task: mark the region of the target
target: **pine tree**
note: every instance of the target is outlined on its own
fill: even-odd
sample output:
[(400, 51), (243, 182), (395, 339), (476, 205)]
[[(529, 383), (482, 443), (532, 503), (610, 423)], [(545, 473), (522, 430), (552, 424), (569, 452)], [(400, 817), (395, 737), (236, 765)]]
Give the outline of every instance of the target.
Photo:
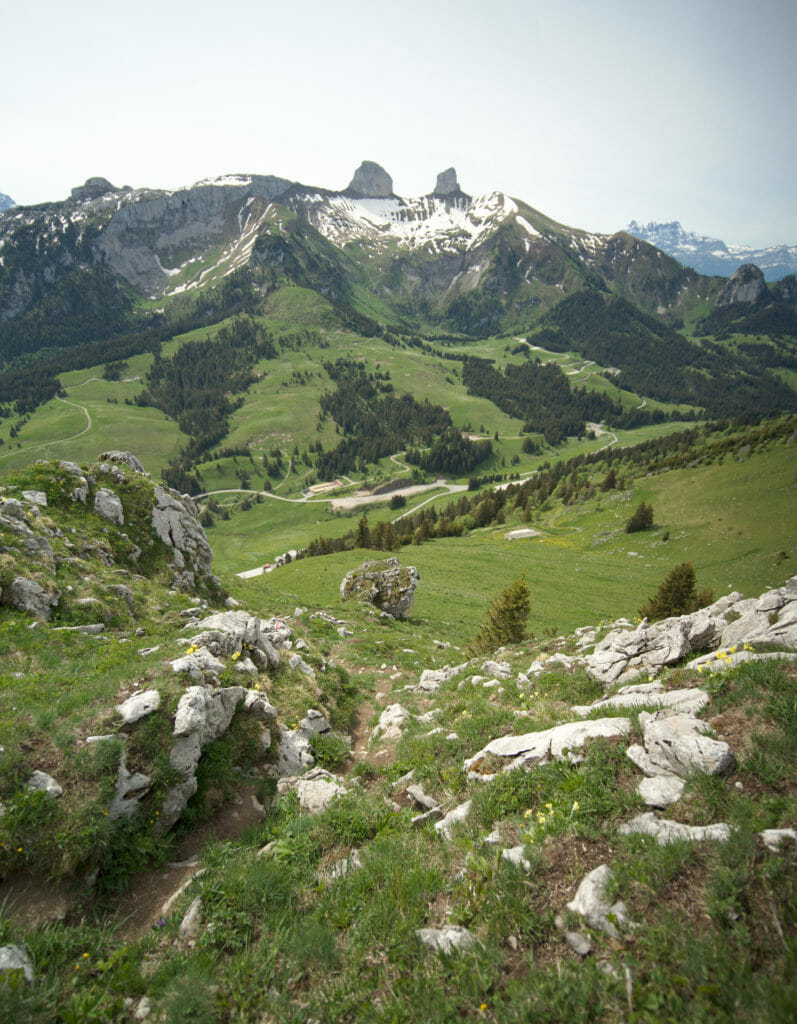
[(633, 514), (627, 521), (625, 525), (625, 532), (629, 533), (636, 532), (652, 528), (654, 515), (652, 505), (642, 502), (637, 508)]
[(524, 573), (496, 597), (491, 605), (476, 637), (471, 644), (474, 653), (487, 653), (504, 644), (521, 642), (524, 637), (526, 624), (530, 610), (530, 594)]
[(655, 621), (677, 615), (688, 614), (711, 603), (713, 599), (713, 592), (708, 588), (697, 592), (695, 571), (691, 563), (685, 561), (674, 567), (659, 587), (655, 595), (639, 610), (639, 614), (651, 621)]

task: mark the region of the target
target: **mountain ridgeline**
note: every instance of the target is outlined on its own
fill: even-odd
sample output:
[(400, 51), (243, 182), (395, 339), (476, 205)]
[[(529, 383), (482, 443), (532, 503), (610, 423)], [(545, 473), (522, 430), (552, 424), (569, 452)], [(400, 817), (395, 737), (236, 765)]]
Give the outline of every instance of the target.
[[(217, 378), (229, 379), (224, 396), (200, 431), (188, 406), (210, 408), (198, 380), (189, 400), (190, 373), (176, 391), (165, 386), (178, 369), (156, 361), (139, 402), (157, 405), (195, 437), (218, 440), (264, 343), (273, 345), (253, 322), (265, 315), (284, 288), (302, 288), (317, 295), (325, 324), (393, 344), (461, 344), (487, 336), (522, 335), (531, 347), (578, 354), (604, 367), (612, 385), (664, 403), (678, 403), (712, 416), (763, 415), (797, 409), (797, 397), (786, 376), (794, 368), (797, 327), (797, 282), (793, 276), (769, 285), (756, 267), (743, 266), (730, 281), (701, 275), (627, 232), (601, 236), (562, 225), (524, 203), (499, 192), (473, 197), (462, 190), (453, 167), (440, 174), (431, 193), (411, 200), (395, 194), (392, 178), (377, 164), (365, 161), (344, 190), (336, 191), (263, 175), (230, 175), (174, 191), (117, 188), (104, 178), (91, 178), (63, 201), (0, 211), (0, 414), (25, 415), (60, 392), (59, 373), (100, 363), (115, 364), (141, 352), (158, 353), (164, 340), (235, 317), (254, 318), (245, 332), (254, 347), (244, 360), (240, 322), (235, 358)], [(624, 424), (619, 397), (589, 391), (578, 395), (552, 371), (525, 366), (498, 379), (481, 364), (464, 360), (468, 388), (550, 436), (567, 436), (591, 417)], [(572, 415), (554, 427), (545, 404), (572, 405)], [(328, 468), (351, 464), (341, 449)], [(386, 407), (400, 399), (383, 394), (378, 401)], [(229, 353), (232, 337), (219, 337)]]

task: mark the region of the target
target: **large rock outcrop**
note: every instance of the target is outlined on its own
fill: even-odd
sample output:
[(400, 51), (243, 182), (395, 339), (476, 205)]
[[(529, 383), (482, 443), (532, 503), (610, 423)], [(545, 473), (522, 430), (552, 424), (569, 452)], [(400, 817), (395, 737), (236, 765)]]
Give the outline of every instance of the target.
[(180, 581), (185, 585), (192, 586), (211, 573), (212, 552), (199, 519), (197, 506), (188, 495), (178, 497), (175, 492), (156, 484), (151, 521), (152, 528), (159, 538), (173, 550), (173, 567), (177, 570)]
[(418, 570), (413, 566), (403, 566), (395, 556), (382, 561), (367, 561), (357, 568), (347, 573), (340, 585), (340, 595), (342, 600), (357, 598), (367, 601), (383, 612), (395, 618), (405, 618), (413, 602), (414, 594), (419, 578)]
[(755, 264), (743, 264), (731, 277), (728, 283), (721, 291), (716, 302), (717, 307), (726, 306), (734, 304), (753, 304), (765, 298), (768, 294), (765, 279), (760, 269)]
[(385, 198), (393, 195), (393, 182), (389, 174), (377, 163), (365, 160), (356, 171), (348, 187), (349, 191), (365, 198)]
[(691, 614), (669, 618), (650, 624), (645, 620), (635, 629), (620, 627), (609, 632), (584, 659), (585, 666), (592, 675), (607, 685), (628, 682), (642, 674), (657, 673), (665, 666), (677, 663), (692, 653), (720, 650), (734, 652), (744, 644), (770, 643), (797, 648), (797, 577), (792, 577), (783, 587), (766, 592), (758, 598), (743, 599), (738, 592), (733, 592), (707, 607)]

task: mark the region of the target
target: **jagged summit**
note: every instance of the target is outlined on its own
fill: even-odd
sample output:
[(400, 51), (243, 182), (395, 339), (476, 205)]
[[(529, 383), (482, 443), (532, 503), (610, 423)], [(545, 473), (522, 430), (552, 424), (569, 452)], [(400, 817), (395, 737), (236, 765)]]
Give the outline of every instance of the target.
[(776, 281), (797, 271), (797, 245), (776, 245), (763, 248), (727, 244), (721, 240), (685, 230), (679, 221), (663, 223), (650, 222), (644, 225), (632, 219), (626, 230), (629, 234), (654, 245), (686, 266), (691, 267), (703, 274), (729, 276), (746, 263), (753, 263), (761, 269), (767, 281)]
[(433, 195), (446, 196), (456, 193), (461, 193), (461, 189), (457, 179), (456, 171), (452, 166), (438, 174)]
[(356, 171), (348, 187), (348, 191), (354, 193), (363, 198), (387, 198), (393, 194), (393, 182), (391, 176), (377, 163), (365, 160)]
[(9, 196), (5, 194), (0, 192), (0, 211), (6, 210), (11, 208), (16, 205), (14, 200)]

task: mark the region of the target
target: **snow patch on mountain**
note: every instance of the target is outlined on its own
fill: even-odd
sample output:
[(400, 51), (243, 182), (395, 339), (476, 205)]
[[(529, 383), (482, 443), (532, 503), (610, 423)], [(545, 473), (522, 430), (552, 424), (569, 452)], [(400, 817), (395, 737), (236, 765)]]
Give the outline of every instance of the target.
[(304, 195), (297, 201), (313, 227), (334, 244), (341, 247), (353, 241), (366, 241), (374, 245), (395, 244), (411, 249), (427, 248), (433, 251), (461, 251), (475, 248), (504, 221), (518, 211), (512, 199), (499, 191), (470, 200), (463, 196), (452, 200), (431, 195), (413, 199), (395, 197), (377, 198), (354, 198), (339, 194), (327, 195), (318, 194)]

